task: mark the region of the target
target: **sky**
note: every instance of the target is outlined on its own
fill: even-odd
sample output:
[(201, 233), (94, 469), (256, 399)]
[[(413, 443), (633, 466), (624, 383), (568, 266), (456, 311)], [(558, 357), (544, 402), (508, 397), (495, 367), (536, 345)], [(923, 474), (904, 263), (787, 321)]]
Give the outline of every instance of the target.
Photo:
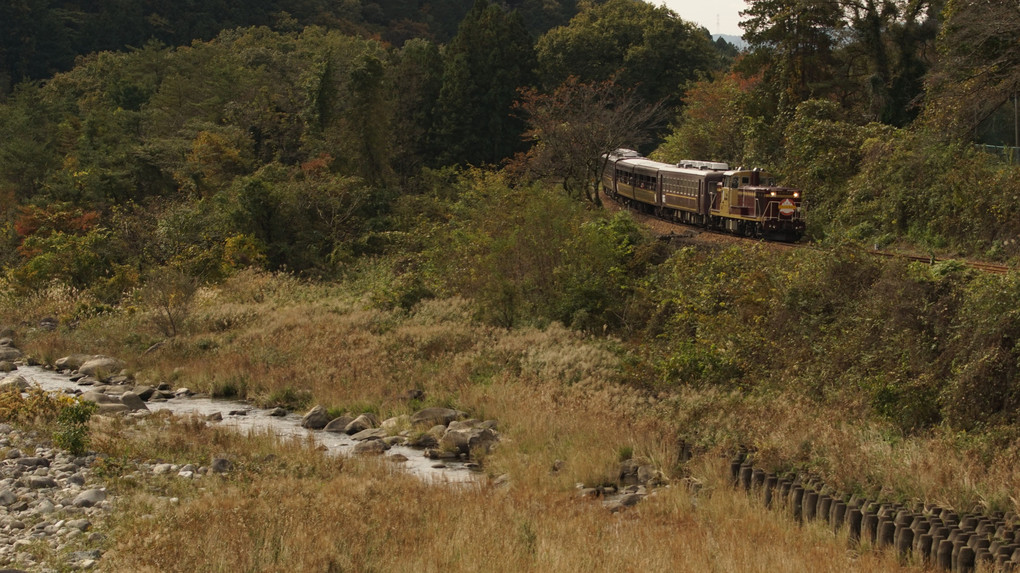
[(651, 3), (664, 5), (676, 12), (682, 19), (704, 26), (713, 34), (742, 35), (743, 31), (739, 26), (740, 17), (738, 13), (746, 8), (745, 0), (655, 0)]

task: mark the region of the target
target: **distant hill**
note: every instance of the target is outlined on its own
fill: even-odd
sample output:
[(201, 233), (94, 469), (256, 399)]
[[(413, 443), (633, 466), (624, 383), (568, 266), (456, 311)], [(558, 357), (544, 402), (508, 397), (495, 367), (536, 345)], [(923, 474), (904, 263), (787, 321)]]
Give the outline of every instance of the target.
[(737, 47), (739, 50), (743, 50), (747, 48), (747, 43), (743, 40), (741, 36), (734, 35), (718, 34), (714, 34), (711, 39), (716, 40), (721, 38)]

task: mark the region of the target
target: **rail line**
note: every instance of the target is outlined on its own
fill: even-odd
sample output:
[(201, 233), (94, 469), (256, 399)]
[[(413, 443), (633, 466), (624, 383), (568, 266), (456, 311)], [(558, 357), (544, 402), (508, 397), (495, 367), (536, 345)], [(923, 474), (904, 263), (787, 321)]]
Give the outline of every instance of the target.
[[(743, 237), (723, 232), (666, 220), (627, 207), (618, 203), (604, 193), (602, 193), (603, 203), (613, 209), (628, 211), (634, 218), (648, 227), (660, 238), (670, 237), (689, 238), (688, 232), (693, 231), (699, 234), (708, 234), (732, 243), (747, 241), (753, 241), (759, 243), (766, 243), (772, 247), (779, 249), (808, 248), (817, 248), (810, 244), (800, 243), (789, 243), (770, 241), (764, 241), (760, 239)], [(873, 249), (865, 250), (867, 254), (878, 257), (906, 259), (906, 260), (933, 264), (949, 261), (957, 261), (969, 268), (991, 274), (1004, 275), (1017, 269), (1008, 265), (920, 255)]]

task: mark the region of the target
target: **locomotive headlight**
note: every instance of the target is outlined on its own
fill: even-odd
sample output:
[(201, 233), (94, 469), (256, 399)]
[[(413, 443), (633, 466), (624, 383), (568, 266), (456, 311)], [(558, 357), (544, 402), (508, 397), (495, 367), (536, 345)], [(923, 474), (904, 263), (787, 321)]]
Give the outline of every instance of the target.
[(799, 198), (800, 196), (799, 192), (794, 192), (793, 195), (794, 198)]
[(774, 197), (778, 194), (774, 191), (773, 191), (769, 194), (773, 197)]

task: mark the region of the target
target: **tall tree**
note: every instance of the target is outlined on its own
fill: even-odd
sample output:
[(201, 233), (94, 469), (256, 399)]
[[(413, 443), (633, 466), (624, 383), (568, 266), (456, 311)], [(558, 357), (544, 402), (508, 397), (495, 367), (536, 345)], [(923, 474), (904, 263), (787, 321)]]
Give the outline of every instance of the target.
[(602, 4), (591, 4), (564, 26), (551, 30), (539, 40), (536, 49), (538, 57), (540, 78), (544, 87), (551, 90), (574, 74), (583, 82), (614, 80), (626, 87), (635, 89), (638, 96), (650, 103), (662, 101), (669, 107), (679, 106), (683, 86), (700, 74), (716, 68), (719, 60), (707, 34), (665, 7), (656, 7), (638, 0), (610, 0)]
[(394, 140), (394, 168), (404, 175), (414, 175), (435, 151), (433, 144), (429, 139), (429, 131), (434, 121), (435, 104), (442, 86), (443, 60), (437, 45), (419, 38), (410, 40), (394, 56), (397, 61), (390, 69), (396, 100), (395, 104), (393, 136)]
[(571, 196), (601, 205), (598, 188), (601, 173), (606, 163), (606, 154), (621, 147), (635, 147), (648, 141), (652, 130), (664, 117), (659, 104), (648, 105), (631, 91), (617, 86), (611, 81), (583, 83), (573, 76), (550, 93), (545, 95), (535, 90), (526, 91), (519, 108), (526, 114), (529, 128), (525, 135), (535, 142), (527, 157), (528, 168), (537, 176), (559, 178), (565, 191)]
[(441, 147), (439, 157), (441, 163), (481, 164), (499, 162), (521, 148), (522, 121), (510, 113), (519, 89), (533, 84), (534, 53), (531, 39), (519, 15), (485, 0), (478, 0), (461, 24), (456, 35), (446, 49), (442, 87), (437, 102), (437, 125), (433, 135)]
[(848, 92), (844, 98), (850, 100), (863, 95), (859, 105), (867, 119), (901, 127), (912, 121), (919, 111), (924, 79), (930, 65), (929, 57), (938, 29), (938, 15), (942, 0), (841, 0), (848, 23), (848, 40), (838, 54), (848, 75)]
[(748, 42), (751, 53), (741, 64), (743, 70), (763, 70), (766, 81), (777, 86), (781, 96), (794, 106), (800, 101), (825, 94), (832, 86), (834, 58), (833, 46), (844, 26), (841, 8), (838, 3), (825, 0), (748, 0), (749, 8), (741, 13), (745, 18), (741, 24), (745, 32), (743, 38)]
[(973, 131), (982, 121), (1020, 92), (1020, 5), (1014, 0), (949, 0), (944, 11), (944, 22), (938, 40), (938, 64), (929, 78), (928, 114), (937, 125), (959, 135)]

